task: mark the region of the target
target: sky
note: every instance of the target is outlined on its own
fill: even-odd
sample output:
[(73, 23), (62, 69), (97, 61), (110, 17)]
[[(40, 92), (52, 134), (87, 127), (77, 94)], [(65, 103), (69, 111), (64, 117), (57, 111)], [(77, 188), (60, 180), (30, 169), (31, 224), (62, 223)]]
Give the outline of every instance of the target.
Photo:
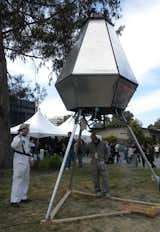
[[(139, 119), (142, 123), (145, 128), (150, 124), (154, 123), (160, 116), (160, 29), (159, 25), (160, 19), (160, 0), (154, 0), (150, 1), (142, 0), (122, 0), (122, 18), (116, 22), (115, 27), (119, 25), (125, 25), (125, 28), (120, 39), (122, 45), (139, 85), (126, 110), (130, 110), (138, 120)], [(48, 86), (48, 80), (51, 70), (51, 62), (49, 62), (37, 72), (37, 64), (27, 59), (25, 63), (21, 59), (17, 59), (13, 62), (9, 60), (7, 62), (9, 72), (13, 75), (18, 74), (23, 74), (25, 78), (31, 85), (35, 83), (35, 80), (47, 89), (48, 95), (44, 101), (40, 106), (41, 111), (49, 118), (56, 116), (60, 116), (68, 114), (63, 103), (54, 86), (57, 77), (53, 74), (52, 86)]]

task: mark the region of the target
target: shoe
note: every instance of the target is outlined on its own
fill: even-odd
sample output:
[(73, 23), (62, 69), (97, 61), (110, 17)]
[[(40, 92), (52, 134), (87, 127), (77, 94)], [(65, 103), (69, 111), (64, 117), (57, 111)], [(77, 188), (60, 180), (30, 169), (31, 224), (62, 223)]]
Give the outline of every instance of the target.
[(33, 200), (30, 199), (22, 199), (20, 203), (29, 203)]
[(109, 193), (104, 193), (104, 195), (102, 195), (106, 198), (111, 198), (111, 194)]
[(101, 197), (102, 195), (102, 193), (100, 192), (96, 192), (96, 197)]
[(15, 202), (11, 202), (11, 206), (14, 207), (20, 207), (19, 203)]

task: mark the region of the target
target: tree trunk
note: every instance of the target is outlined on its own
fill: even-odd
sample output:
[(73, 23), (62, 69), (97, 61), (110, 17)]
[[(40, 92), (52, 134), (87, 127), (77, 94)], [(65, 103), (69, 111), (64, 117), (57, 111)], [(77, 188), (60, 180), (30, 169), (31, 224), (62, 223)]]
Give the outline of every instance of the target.
[(4, 49), (3, 42), (2, 28), (1, 23), (1, 19), (0, 21), (0, 168), (6, 168), (10, 167), (11, 163), (10, 146), (10, 142), (9, 123), (9, 93), (8, 88), (7, 71), (7, 67), (6, 62)]

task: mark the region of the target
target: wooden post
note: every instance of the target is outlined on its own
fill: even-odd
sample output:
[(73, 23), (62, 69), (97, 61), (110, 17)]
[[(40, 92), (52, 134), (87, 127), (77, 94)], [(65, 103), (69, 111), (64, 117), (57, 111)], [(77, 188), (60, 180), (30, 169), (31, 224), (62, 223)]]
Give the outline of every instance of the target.
[(50, 215), (50, 218), (53, 219), (57, 213), (64, 203), (71, 193), (71, 192), (72, 191), (68, 190), (58, 203), (54, 208)]

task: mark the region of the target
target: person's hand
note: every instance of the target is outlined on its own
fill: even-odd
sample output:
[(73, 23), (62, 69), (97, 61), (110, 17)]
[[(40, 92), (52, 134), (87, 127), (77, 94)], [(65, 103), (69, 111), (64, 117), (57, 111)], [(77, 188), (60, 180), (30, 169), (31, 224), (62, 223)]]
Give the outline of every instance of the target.
[(22, 130), (21, 132), (20, 130), (19, 135), (22, 136), (23, 134)]

